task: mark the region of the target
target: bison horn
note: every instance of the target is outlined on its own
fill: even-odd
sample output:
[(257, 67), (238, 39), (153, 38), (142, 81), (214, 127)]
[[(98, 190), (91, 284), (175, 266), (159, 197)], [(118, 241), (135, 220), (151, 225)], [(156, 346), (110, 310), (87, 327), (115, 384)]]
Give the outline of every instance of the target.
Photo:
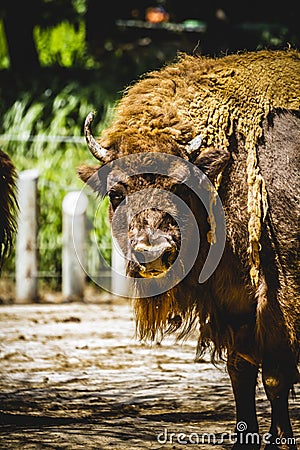
[(98, 143), (93, 136), (91, 130), (91, 124), (94, 119), (95, 115), (94, 112), (90, 112), (87, 116), (85, 121), (84, 128), (84, 132), (87, 144), (93, 156), (102, 162), (105, 162), (107, 154), (107, 150)]
[(188, 152), (189, 159), (195, 159), (198, 155), (202, 142), (202, 136), (199, 134), (194, 138), (187, 144), (186, 148), (187, 154)]

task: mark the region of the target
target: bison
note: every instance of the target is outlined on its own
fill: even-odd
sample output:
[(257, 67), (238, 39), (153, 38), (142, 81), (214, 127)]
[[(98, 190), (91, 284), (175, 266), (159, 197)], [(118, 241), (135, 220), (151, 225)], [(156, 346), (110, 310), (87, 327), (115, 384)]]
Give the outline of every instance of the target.
[(1, 200), (0, 205), (0, 269), (2, 266), (5, 259), (10, 253), (16, 229), (16, 212), (17, 208), (16, 191), (16, 171), (10, 157), (0, 149), (0, 196)]
[[(101, 196), (108, 194), (110, 201), (110, 219), (115, 222), (113, 231), (127, 257), (127, 275), (135, 280), (138, 291), (133, 295), (137, 333), (142, 340), (173, 332), (182, 338), (194, 330), (199, 329), (198, 356), (210, 349), (213, 361), (220, 357), (226, 359), (236, 404), (237, 440), (233, 448), (260, 449), (260, 443), (247, 440), (249, 433), (258, 434), (255, 398), (258, 373), (261, 369), (264, 388), (271, 405), (270, 437), (265, 448), (296, 449), (289, 415), (288, 400), (298, 376), (300, 325), (299, 276), (299, 206), (300, 84), (300, 52), (291, 49), (239, 53), (216, 58), (182, 54), (171, 64), (147, 74), (127, 89), (117, 107), (114, 121), (97, 141), (90, 129), (94, 114), (90, 112), (85, 123), (85, 132), (88, 148), (101, 165), (91, 167), (84, 164), (78, 168), (79, 176)], [(224, 214), (225, 234), (220, 260), (208, 278), (199, 282), (199, 276), (211, 249), (220, 244), (219, 224), (216, 218), (216, 199), (220, 200)], [(185, 270), (185, 256), (195, 250), (196, 242), (200, 242), (192, 266)], [(150, 280), (153, 286), (164, 286), (160, 291), (143, 291), (143, 280)], [(180, 202), (184, 203), (196, 221), (197, 230), (181, 207)], [(208, 208), (190, 183), (191, 178), (208, 201)], [(171, 288), (164, 282), (172, 271)], [(108, 167), (105, 177), (99, 167)], [(176, 274), (172, 269), (179, 259)], [(182, 245), (186, 249), (180, 254)]]

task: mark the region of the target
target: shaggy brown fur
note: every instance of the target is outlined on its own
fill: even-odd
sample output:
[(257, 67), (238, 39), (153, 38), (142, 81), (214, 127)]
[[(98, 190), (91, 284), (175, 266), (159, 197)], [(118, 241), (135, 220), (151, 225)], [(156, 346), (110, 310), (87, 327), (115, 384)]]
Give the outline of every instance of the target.
[[(250, 233), (250, 244), (247, 248), (252, 276), (255, 280), (255, 285), (259, 292), (258, 276), (261, 223), (267, 208), (267, 201), (264, 181), (258, 163), (257, 146), (259, 139), (263, 139), (263, 119), (272, 116), (272, 112), (280, 108), (300, 110), (300, 53), (290, 49), (289, 51), (265, 51), (227, 56), (219, 59), (204, 58), (181, 55), (179, 61), (156, 72), (152, 72), (127, 90), (116, 111), (116, 117), (112, 125), (103, 133), (100, 143), (109, 150), (109, 160), (137, 152), (162, 152), (174, 154), (186, 159), (185, 145), (200, 132), (203, 138), (203, 149), (208, 148), (212, 145), (221, 148), (235, 147), (233, 142), (243, 142), (236, 157), (231, 148), (231, 153), (235, 159), (236, 168), (232, 167), (230, 181), (221, 183), (221, 191), (234, 191), (233, 195), (238, 206), (234, 208), (240, 218), (246, 204), (248, 208), (248, 232), (245, 228), (245, 218), (241, 220), (238, 230), (233, 222), (232, 215), (228, 213), (227, 224), (228, 234), (235, 253)], [(239, 252), (243, 262), (243, 267), (248, 267), (243, 246), (243, 251)], [(235, 185), (239, 185), (240, 193), (236, 195)], [(291, 339), (294, 343), (295, 332), (291, 331)], [(250, 287), (247, 289), (255, 295), (256, 290)], [(148, 314), (144, 314), (147, 321)]]
[[(207, 234), (211, 232), (205, 212), (198, 199), (191, 194), (186, 201), (197, 218), (201, 240), (201, 250), (193, 268), (183, 281), (168, 292), (159, 296), (135, 300), (137, 329), (141, 338), (153, 338), (158, 334), (177, 330), (180, 337), (186, 336), (198, 321), (200, 325), (199, 354), (212, 345), (213, 355), (227, 354), (229, 371), (237, 404), (237, 420), (246, 420), (252, 430), (257, 429), (254, 401), (254, 390), (258, 367), (262, 366), (264, 384), (272, 406), (272, 435), (291, 436), (286, 400), (289, 390), (298, 379), (297, 367), (300, 349), (299, 210), (300, 185), (299, 181), (300, 103), (300, 53), (294, 50), (252, 52), (215, 59), (181, 55), (178, 61), (156, 72), (152, 72), (127, 90), (116, 111), (115, 121), (103, 134), (100, 142), (107, 150), (104, 162), (108, 162), (123, 156), (138, 153), (156, 152), (176, 155), (185, 160), (191, 159), (186, 149), (190, 140), (200, 133), (203, 139), (201, 152), (190, 161), (207, 174), (219, 191), (226, 217), (226, 245), (220, 264), (206, 283), (198, 285), (198, 276), (208, 251)], [(139, 189), (149, 187), (174, 189), (158, 178), (151, 182), (145, 178), (141, 181), (133, 177), (129, 184), (125, 184), (126, 195)], [(80, 177), (101, 192), (104, 181), (92, 175), (96, 169), (79, 169)], [(129, 266), (129, 274), (135, 270)], [(188, 240), (193, 244), (193, 235)]]
[(0, 150), (0, 196), (1, 200), (0, 207), (0, 268), (10, 252), (16, 228), (16, 215), (17, 203), (15, 194), (16, 192), (16, 174), (14, 166), (11, 160), (7, 154)]
[[(153, 150), (155, 140), (159, 137), (165, 152), (169, 152), (163, 141), (175, 141), (179, 148), (170, 150), (181, 156), (180, 144), (185, 144), (200, 132), (203, 138), (204, 148), (211, 146), (228, 148), (230, 137), (236, 128), (244, 137), (247, 154), (248, 204), (249, 218), (249, 246), (250, 272), (252, 281), (258, 287), (259, 265), (259, 242), (261, 231), (260, 226), (261, 216), (265, 215), (267, 206), (265, 186), (257, 164), (256, 144), (262, 133), (262, 120), (275, 108), (300, 109), (300, 92), (299, 53), (291, 50), (287, 52), (272, 52), (264, 51), (242, 55), (232, 55), (219, 59), (197, 58), (184, 55), (175, 63), (158, 72), (153, 72), (129, 89), (118, 107), (115, 123), (103, 135), (101, 142), (105, 148), (116, 149), (119, 156), (119, 144), (123, 141), (122, 154)], [(124, 144), (125, 139), (129, 144), (128, 149)]]

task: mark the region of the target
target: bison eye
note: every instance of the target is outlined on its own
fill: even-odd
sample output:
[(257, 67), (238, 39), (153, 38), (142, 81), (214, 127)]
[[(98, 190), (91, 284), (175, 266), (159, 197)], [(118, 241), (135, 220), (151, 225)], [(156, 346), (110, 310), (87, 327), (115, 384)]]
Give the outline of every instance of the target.
[(115, 191), (111, 191), (108, 193), (110, 200), (110, 201), (114, 209), (116, 209), (119, 204), (124, 200), (125, 196), (122, 192)]

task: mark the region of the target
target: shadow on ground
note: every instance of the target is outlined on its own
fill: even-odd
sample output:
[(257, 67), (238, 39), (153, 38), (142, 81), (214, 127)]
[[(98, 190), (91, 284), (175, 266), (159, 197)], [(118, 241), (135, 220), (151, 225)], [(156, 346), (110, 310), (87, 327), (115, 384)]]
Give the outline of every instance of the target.
[[(229, 449), (232, 445), (234, 422), (234, 408), (229, 379), (224, 364), (214, 368), (208, 357), (199, 363), (194, 363), (196, 337), (179, 344), (170, 338), (159, 344), (147, 345), (136, 342), (132, 311), (130, 303), (119, 298), (91, 303), (8, 305), (0, 307), (1, 322), (0, 433), (0, 448), (7, 449), (121, 449), (160, 449), (199, 448)], [(261, 432), (267, 432), (269, 425), (269, 408), (260, 381), (257, 391), (259, 420)], [(291, 414), (297, 439), (300, 437), (299, 390), (298, 397), (291, 404)]]

